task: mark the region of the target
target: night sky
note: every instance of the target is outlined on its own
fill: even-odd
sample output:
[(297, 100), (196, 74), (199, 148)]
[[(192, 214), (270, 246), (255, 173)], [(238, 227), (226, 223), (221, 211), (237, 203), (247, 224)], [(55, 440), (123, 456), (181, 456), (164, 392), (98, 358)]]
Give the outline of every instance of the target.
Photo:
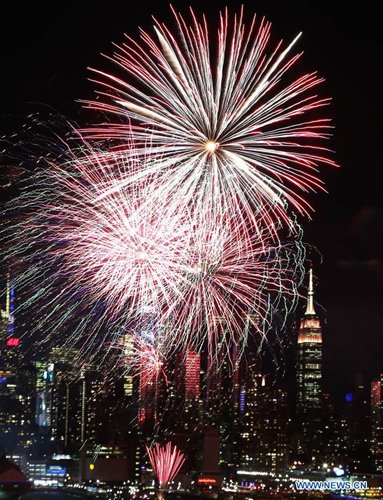
[[(383, 140), (382, 72), (383, 60), (383, 33), (380, 14), (375, 2), (370, 0), (359, 3), (356, 11), (347, 2), (313, 1), (264, 0), (243, 2), (249, 19), (255, 11), (273, 22), (273, 40), (290, 40), (298, 31), (304, 31), (297, 48), (306, 52), (298, 67), (301, 72), (316, 70), (327, 80), (318, 90), (322, 97), (331, 96), (334, 100), (326, 113), (334, 119), (335, 130), (331, 143), (339, 169), (323, 168), (321, 175), (326, 182), (328, 194), (310, 194), (310, 201), (315, 209), (312, 221), (302, 220), (306, 242), (318, 249), (312, 253), (317, 281), (316, 296), (319, 311), (324, 323), (325, 361), (326, 378), (330, 390), (339, 395), (351, 389), (353, 374), (359, 372), (371, 377), (383, 370), (383, 287), (382, 250), (383, 244), (382, 169), (381, 148)], [(82, 125), (96, 117), (81, 109), (78, 100), (94, 96), (87, 66), (105, 69), (110, 68), (100, 53), (112, 54), (111, 41), (122, 42), (124, 32), (137, 37), (138, 26), (151, 30), (151, 15), (171, 24), (169, 2), (126, 1), (86, 2), (52, 2), (48, 11), (43, 2), (30, 2), (26, 6), (11, 1), (2, 17), (0, 52), (1, 75), (0, 82), (0, 131), (10, 133), (14, 116), (21, 117), (48, 106)], [(185, 15), (190, 4), (197, 13), (206, 13), (213, 24), (219, 9), (228, 4), (231, 12), (240, 10), (241, 1), (178, 1), (172, 4)]]

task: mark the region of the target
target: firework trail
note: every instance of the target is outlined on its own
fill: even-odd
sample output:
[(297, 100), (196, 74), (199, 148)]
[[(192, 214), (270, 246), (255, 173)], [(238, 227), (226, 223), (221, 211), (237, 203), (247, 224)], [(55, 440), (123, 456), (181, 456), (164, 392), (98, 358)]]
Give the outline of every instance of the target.
[(156, 443), (153, 448), (146, 446), (147, 453), (155, 475), (159, 484), (159, 488), (162, 489), (166, 487), (166, 485), (174, 479), (180, 470), (185, 460), (185, 455), (174, 445), (170, 441), (166, 445), (162, 446)]
[(110, 189), (117, 190), (153, 173), (160, 173), (162, 180), (162, 193), (165, 198), (172, 196), (187, 200), (191, 207), (208, 192), (218, 197), (223, 209), (241, 213), (257, 228), (265, 226), (276, 233), (275, 225), (284, 220), (293, 230), (290, 209), (309, 216), (310, 206), (304, 194), (324, 188), (317, 172), (320, 165), (334, 165), (324, 144), (329, 135), (331, 127), (328, 118), (317, 118), (317, 111), (326, 106), (330, 100), (318, 98), (314, 89), (323, 81), (313, 72), (294, 79), (292, 69), (302, 54), (291, 54), (299, 35), (289, 44), (279, 43), (273, 47), (270, 41), (271, 24), (255, 17), (247, 28), (244, 22), (243, 12), (231, 19), (227, 11), (220, 14), (218, 36), (210, 36), (205, 18), (199, 21), (191, 10), (191, 25), (173, 10), (177, 31), (176, 36), (165, 24), (155, 21), (153, 37), (142, 30), (140, 42), (127, 36), (125, 43), (115, 46), (115, 53), (109, 59), (123, 70), (123, 77), (93, 69), (100, 99), (84, 102), (86, 106), (104, 112), (110, 121), (114, 116), (123, 122), (109, 121), (87, 129), (88, 137), (115, 140), (117, 148), (129, 155), (129, 144), (123, 144), (133, 130), (139, 158), (151, 155), (152, 161), (145, 163)]

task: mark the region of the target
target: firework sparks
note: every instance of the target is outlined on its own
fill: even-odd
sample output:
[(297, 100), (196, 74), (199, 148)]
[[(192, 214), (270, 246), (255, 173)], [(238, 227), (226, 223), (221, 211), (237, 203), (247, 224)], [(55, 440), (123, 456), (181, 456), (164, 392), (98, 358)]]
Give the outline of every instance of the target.
[(149, 149), (152, 159), (160, 157), (160, 161), (152, 161), (111, 189), (116, 190), (133, 182), (140, 176), (161, 172), (163, 196), (183, 196), (191, 206), (205, 189), (219, 194), (219, 200), (232, 210), (242, 212), (258, 228), (262, 221), (272, 230), (277, 220), (283, 220), (293, 227), (288, 208), (309, 215), (310, 207), (303, 194), (323, 188), (323, 184), (317, 174), (320, 164), (335, 165), (322, 142), (329, 136), (331, 126), (327, 118), (316, 118), (316, 111), (329, 104), (329, 99), (318, 98), (314, 90), (323, 80), (314, 73), (306, 74), (294, 80), (289, 79), (289, 71), (302, 54), (291, 54), (299, 35), (288, 45), (278, 44), (271, 48), (271, 25), (263, 19), (259, 21), (254, 17), (247, 29), (242, 12), (231, 20), (226, 10), (220, 17), (217, 48), (211, 41), (205, 18), (200, 22), (191, 10), (192, 21), (190, 25), (177, 13), (173, 11), (178, 33), (176, 37), (165, 24), (155, 21), (153, 38), (142, 30), (140, 43), (129, 37), (116, 50), (110, 60), (124, 70), (125, 80), (100, 70), (94, 70), (101, 100), (84, 102), (88, 107), (127, 119), (125, 123), (105, 123), (87, 130), (89, 137), (117, 139), (117, 147), (130, 154), (123, 140), (133, 131), (138, 147), (138, 155), (147, 156)]
[(163, 347), (161, 343), (165, 341), (166, 335), (162, 335), (160, 331), (160, 320), (154, 310), (150, 308), (146, 308), (146, 310), (141, 312), (138, 319), (135, 320), (135, 327), (120, 337), (119, 350), (121, 355), (119, 357), (126, 370), (126, 374), (140, 378), (140, 387), (144, 390), (150, 383), (157, 383), (161, 376), (167, 384), (167, 377), (164, 368), (166, 360)]
[(162, 446), (156, 443), (153, 448), (146, 446), (146, 448), (153, 471), (161, 489), (165, 488), (167, 484), (173, 480), (180, 470), (185, 460), (185, 455), (174, 445), (170, 441), (166, 445)]
[[(335, 165), (323, 144), (330, 131), (329, 120), (314, 117), (330, 100), (316, 97), (314, 90), (321, 81), (314, 72), (289, 81), (290, 69), (301, 56), (291, 54), (298, 36), (288, 45), (270, 46), (270, 23), (254, 19), (247, 29), (242, 12), (231, 20), (226, 10), (221, 16), (216, 51), (211, 42), (205, 19), (200, 23), (193, 13), (190, 25), (176, 12), (177, 37), (163, 24), (156, 22), (154, 38), (142, 31), (140, 43), (128, 37), (111, 59), (125, 71), (125, 80), (97, 70), (102, 99), (86, 102), (89, 107), (125, 118), (125, 122), (103, 124), (87, 129), (87, 142), (79, 135), (74, 149), (62, 140), (60, 154), (41, 155), (42, 168), (36, 167), (6, 215), (15, 218), (4, 259), (19, 258), (16, 286), (25, 299), (22, 307), (38, 310), (37, 329), (46, 333), (49, 329), (59, 332), (68, 325), (67, 343), (83, 344), (84, 353), (100, 350), (105, 342), (115, 348), (120, 333), (142, 322), (142, 311), (149, 307), (156, 316), (157, 337), (153, 343), (135, 331), (135, 365), (149, 381), (159, 373), (169, 351), (190, 349), (199, 351), (207, 345), (211, 358), (234, 345), (240, 353), (246, 347), (248, 318), (254, 318), (253, 330), (264, 340), (277, 312), (285, 317), (295, 305), (297, 287), (301, 281), (303, 250), (300, 230), (294, 211), (308, 215), (310, 211), (304, 193), (324, 188), (316, 172), (321, 164)], [(88, 142), (94, 139), (107, 139), (101, 145)], [(291, 240), (282, 244), (281, 232)]]
[[(37, 329), (44, 332), (42, 342), (46, 342), (51, 330), (65, 336), (64, 330), (68, 327), (67, 343), (81, 348), (83, 353), (92, 355), (104, 346), (118, 347), (119, 332), (135, 329), (134, 355), (128, 362), (150, 379), (160, 369), (169, 352), (186, 348), (199, 350), (207, 345), (211, 355), (236, 343), (242, 351), (248, 342), (244, 330), (244, 319), (250, 313), (259, 317), (255, 330), (261, 338), (265, 338), (273, 313), (278, 310), (280, 298), (294, 298), (299, 277), (299, 242), (289, 247), (280, 245), (265, 231), (255, 231), (239, 212), (232, 213), (207, 186), (191, 207), (183, 197), (163, 197), (162, 176), (146, 177), (122, 189), (120, 181), (137, 169), (133, 154), (115, 153), (97, 149), (79, 139), (73, 149), (66, 145), (57, 158), (53, 156), (32, 174), (8, 211), (10, 236), (5, 259), (18, 255), (17, 288), (24, 298), (20, 306), (36, 312)], [(156, 340), (144, 338), (143, 332), (147, 325), (142, 312), (149, 309), (156, 315)], [(283, 302), (284, 315), (289, 310)], [(118, 191), (110, 188), (119, 185)], [(20, 217), (19, 206), (24, 212)]]
[(184, 272), (182, 265), (189, 235), (186, 217), (176, 214), (176, 206), (170, 203), (154, 206), (151, 202), (151, 185), (138, 183), (130, 190), (120, 191), (98, 201), (100, 193), (111, 183), (125, 175), (130, 166), (119, 158), (120, 169), (116, 171), (116, 157), (113, 161), (113, 170), (109, 170), (110, 155), (91, 148), (85, 143), (78, 143), (74, 149), (65, 144), (56, 157), (53, 153), (23, 181), (19, 196), (11, 202), (4, 216), (8, 221), (3, 232), (6, 250), (2, 258), (7, 262), (17, 257), (16, 284), (20, 299), (20, 308), (34, 312), (38, 330), (46, 332), (43, 342), (47, 341), (49, 331), (62, 332), (71, 325), (72, 331), (67, 339), (68, 344), (82, 342), (86, 350), (91, 350), (107, 325), (113, 333), (121, 324), (130, 324), (145, 306), (161, 310), (162, 302), (170, 302), (172, 294), (179, 293), (179, 282)]
[(248, 341), (245, 331), (246, 318), (255, 318), (251, 325), (254, 336), (264, 340), (272, 324), (273, 317), (279, 312), (285, 317), (294, 306), (297, 295), (297, 285), (301, 279), (300, 261), (302, 249), (299, 241), (289, 245), (273, 245), (273, 241), (266, 231), (261, 234), (246, 226), (241, 225), (236, 219), (229, 215), (207, 221), (196, 217), (189, 257), (188, 271), (182, 284), (182, 293), (162, 315), (163, 321), (174, 334), (173, 346), (180, 348), (179, 344), (193, 350), (207, 348), (210, 356), (215, 357), (230, 353), (234, 344), (241, 353), (245, 349)]

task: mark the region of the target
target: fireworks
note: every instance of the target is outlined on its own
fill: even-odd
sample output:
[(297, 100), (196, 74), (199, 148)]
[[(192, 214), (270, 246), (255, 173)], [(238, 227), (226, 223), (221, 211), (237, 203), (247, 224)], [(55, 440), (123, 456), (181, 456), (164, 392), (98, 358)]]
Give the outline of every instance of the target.
[(147, 387), (151, 383), (157, 383), (161, 376), (167, 381), (167, 377), (164, 368), (166, 358), (164, 353), (166, 352), (161, 342), (167, 337), (158, 333), (160, 323), (154, 310), (147, 308), (138, 315), (134, 327), (129, 332), (122, 335), (119, 348), (122, 353), (122, 359), (125, 365), (126, 373), (140, 378), (140, 390), (145, 392)]
[[(191, 232), (186, 217), (177, 214), (174, 204), (164, 202), (156, 207), (152, 203), (151, 185), (138, 183), (130, 190), (119, 191), (99, 200), (100, 193), (115, 180), (124, 176), (129, 166), (124, 159), (113, 155), (113, 170), (109, 164), (110, 155), (99, 151), (80, 141), (72, 148), (67, 145), (27, 179), (24, 188), (8, 209), (7, 216), (9, 220), (6, 260), (18, 256), (18, 267), (16, 287), (24, 299), (20, 307), (33, 307), (38, 318), (38, 328), (48, 334), (50, 330), (60, 331), (70, 322), (78, 323), (67, 341), (78, 343), (85, 331), (91, 342), (84, 347), (90, 350), (106, 323), (112, 333), (136, 321), (142, 310), (149, 307), (161, 311), (165, 303), (170, 303), (174, 294), (179, 294), (180, 282), (183, 278), (185, 257)], [(19, 207), (24, 207), (21, 218)]]
[[(261, 235), (257, 232), (249, 233), (248, 229), (231, 216), (226, 220), (201, 221), (194, 228), (194, 240), (191, 249), (189, 270), (186, 274), (179, 300), (170, 308), (163, 313), (164, 322), (170, 325), (168, 329), (173, 332), (178, 332), (178, 338), (182, 338), (182, 345), (192, 350), (207, 347), (209, 354), (214, 356), (230, 353), (234, 344), (241, 353), (245, 348), (248, 340), (245, 334), (245, 324), (249, 317), (255, 319), (251, 324), (253, 336), (264, 337), (271, 326), (274, 314), (284, 308), (283, 315), (287, 314), (295, 299), (297, 282), (299, 282), (299, 242), (295, 245), (273, 245), (272, 240), (266, 232)], [(279, 302), (284, 298), (283, 308)]]
[(165, 446), (160, 446), (157, 442), (153, 448), (146, 447), (147, 452), (156, 478), (159, 484), (160, 489), (164, 488), (170, 482), (175, 478), (182, 466), (185, 460), (185, 455), (174, 445), (170, 441)]
[[(321, 164), (334, 165), (323, 143), (330, 133), (330, 120), (315, 116), (330, 100), (318, 98), (314, 90), (322, 80), (313, 73), (289, 79), (290, 70), (301, 55), (291, 55), (297, 37), (289, 44), (270, 45), (270, 23), (254, 19), (246, 28), (242, 12), (231, 20), (226, 10), (220, 17), (217, 47), (213, 43), (204, 18), (200, 23), (192, 12), (191, 26), (176, 12), (177, 37), (163, 24), (156, 21), (154, 38), (142, 31), (140, 43), (129, 37), (110, 59), (124, 70), (125, 80), (97, 70), (101, 99), (86, 104), (124, 121), (106, 123), (86, 128), (86, 140), (77, 133), (75, 142), (49, 141), (49, 154), (39, 153), (40, 166), (35, 165), (21, 192), (8, 209), (6, 217), (15, 219), (9, 224), (5, 260), (18, 256), (16, 287), (23, 298), (20, 309), (35, 311), (35, 326), (30, 331), (44, 332), (44, 343), (52, 331), (82, 349), (83, 356), (91, 356), (105, 346), (120, 348), (127, 364), (149, 380), (157, 376), (170, 352), (208, 349), (209, 356), (219, 358), (235, 345), (237, 354), (247, 347), (250, 321), (252, 333), (265, 340), (277, 314), (285, 318), (295, 305), (296, 291), (301, 279), (304, 252), (295, 212), (309, 215), (309, 204), (302, 194), (324, 188), (316, 172)], [(121, 332), (133, 334), (132, 354), (127, 357), (121, 345)], [(148, 309), (155, 320), (151, 339), (145, 337)]]
[[(18, 256), (17, 289), (24, 298), (20, 308), (33, 310), (37, 320), (36, 331), (44, 331), (44, 338), (36, 338), (36, 343), (47, 341), (51, 333), (66, 337), (67, 344), (79, 346), (84, 356), (92, 356), (106, 346), (118, 347), (121, 333), (134, 332), (133, 355), (126, 361), (130, 368), (151, 379), (164, 363), (168, 354), (176, 350), (208, 348), (211, 356), (230, 349), (234, 343), (241, 352), (246, 346), (245, 322), (247, 317), (257, 317), (253, 330), (262, 340), (270, 327), (273, 314), (279, 310), (288, 313), (287, 301), (294, 305), (299, 274), (294, 273), (301, 265), (299, 240), (291, 244), (281, 245), (264, 230), (261, 234), (239, 214), (231, 213), (207, 193), (190, 208), (182, 198), (163, 197), (161, 177), (153, 175), (117, 190), (111, 189), (135, 169), (132, 140), (130, 155), (102, 150), (86, 143), (79, 137), (74, 143), (61, 145), (60, 154), (53, 155), (26, 180), (26, 185), (7, 212), (11, 220), (7, 257)], [(16, 215), (23, 206), (23, 216)]]
[(218, 35), (210, 36), (205, 18), (199, 22), (193, 12), (190, 26), (180, 15), (173, 11), (177, 29), (177, 36), (164, 24), (156, 21), (153, 38), (142, 30), (140, 43), (127, 36), (125, 43), (116, 47), (114, 55), (109, 59), (123, 70), (123, 78), (98, 70), (93, 70), (99, 89), (99, 101), (85, 101), (87, 106), (125, 121), (106, 123), (87, 129), (88, 136), (116, 140), (118, 149), (129, 153), (129, 146), (123, 143), (133, 130), (140, 159), (149, 155), (160, 160), (139, 165), (139, 170), (123, 180), (111, 189), (129, 185), (139, 177), (161, 173), (163, 196), (183, 198), (190, 207), (209, 193), (218, 197), (222, 209), (244, 214), (257, 229), (263, 222), (269, 230), (274, 230), (278, 220), (283, 220), (293, 227), (290, 211), (294, 209), (303, 214), (309, 214), (309, 202), (301, 195), (324, 187), (316, 172), (321, 164), (335, 165), (323, 144), (331, 129), (329, 119), (316, 117), (316, 111), (329, 104), (329, 99), (318, 99), (314, 89), (323, 81), (313, 72), (294, 79), (288, 76), (301, 54), (290, 55), (299, 35), (287, 46), (281, 42), (274, 47), (270, 41), (271, 23), (254, 18), (246, 28), (242, 12), (231, 20), (227, 11), (221, 14)]

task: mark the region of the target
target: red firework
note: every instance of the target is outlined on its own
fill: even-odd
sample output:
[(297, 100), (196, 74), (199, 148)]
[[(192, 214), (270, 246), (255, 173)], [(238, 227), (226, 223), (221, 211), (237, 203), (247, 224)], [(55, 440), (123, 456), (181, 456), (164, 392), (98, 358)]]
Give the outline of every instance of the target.
[(185, 460), (185, 455), (177, 447), (170, 442), (163, 446), (156, 443), (153, 449), (146, 445), (146, 449), (156, 478), (160, 488), (164, 488), (167, 484), (173, 480), (180, 470)]
[(148, 163), (138, 162), (139, 168), (110, 189), (118, 190), (146, 176), (161, 172), (163, 194), (192, 202), (208, 190), (213, 188), (234, 211), (237, 207), (258, 225), (261, 221), (270, 227), (279, 219), (294, 227), (288, 208), (308, 216), (311, 208), (305, 197), (307, 192), (325, 189), (316, 171), (322, 165), (334, 165), (325, 144), (331, 130), (330, 119), (317, 117), (317, 112), (329, 104), (329, 99), (318, 97), (315, 89), (323, 80), (314, 72), (295, 78), (291, 69), (302, 55), (293, 52), (300, 33), (288, 45), (281, 42), (274, 46), (271, 42), (271, 23), (256, 17), (246, 26), (243, 11), (231, 19), (227, 10), (220, 15), (218, 33), (211, 36), (205, 17), (199, 20), (191, 10), (191, 24), (173, 10), (177, 30), (175, 34), (163, 23), (155, 21), (153, 36), (141, 30), (141, 41), (128, 37), (122, 45), (116, 45), (114, 55), (108, 59), (120, 67), (122, 78), (101, 70), (93, 70), (99, 90), (97, 100), (85, 102), (87, 106), (109, 114), (110, 120), (87, 130), (88, 137), (116, 140), (119, 149), (130, 155), (130, 136), (133, 131), (137, 147), (135, 158), (152, 158)]

